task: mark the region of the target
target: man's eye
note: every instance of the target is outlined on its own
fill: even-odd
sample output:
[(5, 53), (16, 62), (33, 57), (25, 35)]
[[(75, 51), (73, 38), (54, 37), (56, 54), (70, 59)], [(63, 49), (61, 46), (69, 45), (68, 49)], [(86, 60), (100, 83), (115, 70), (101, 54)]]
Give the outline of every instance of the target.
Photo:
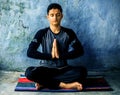
[(60, 14), (57, 14), (57, 16), (60, 16)]
[(55, 15), (51, 14), (49, 15), (52, 17)]

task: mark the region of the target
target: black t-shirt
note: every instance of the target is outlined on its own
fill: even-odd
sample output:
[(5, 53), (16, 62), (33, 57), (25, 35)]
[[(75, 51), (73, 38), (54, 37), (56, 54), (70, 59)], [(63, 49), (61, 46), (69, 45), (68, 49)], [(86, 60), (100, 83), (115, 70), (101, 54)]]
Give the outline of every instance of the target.
[[(34, 37), (34, 38), (31, 42), (28, 49), (27, 54), (28, 56), (33, 58), (43, 60), (40, 63), (41, 66), (45, 66), (49, 67), (56, 68), (62, 67), (67, 65), (67, 59), (70, 59), (75, 58), (83, 54), (84, 53), (83, 48), (80, 42), (77, 38), (77, 37), (74, 32), (73, 30), (67, 28), (61, 27), (61, 29), (59, 33), (58, 34), (54, 34), (49, 27), (47, 28), (45, 28), (38, 31)], [(54, 39), (58, 40), (57, 41), (58, 48), (59, 52), (59, 59), (52, 59), (51, 51), (52, 49), (52, 44)], [(41, 46), (42, 50), (43, 51), (38, 51), (39, 46)]]

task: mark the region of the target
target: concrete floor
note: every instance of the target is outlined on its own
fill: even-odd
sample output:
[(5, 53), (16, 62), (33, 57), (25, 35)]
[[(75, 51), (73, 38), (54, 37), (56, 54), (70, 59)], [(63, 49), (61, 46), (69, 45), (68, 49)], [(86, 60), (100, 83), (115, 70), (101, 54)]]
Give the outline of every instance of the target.
[[(98, 91), (94, 92), (96, 91), (92, 92), (77, 92), (67, 93), (69, 92), (65, 93), (61, 93), (61, 92), (58, 93), (54, 92), (56, 93), (50, 92), (18, 92), (14, 91), (15, 87), (17, 83), (17, 80), (20, 74), (24, 73), (23, 72), (19, 72), (5, 71), (0, 71), (0, 95), (67, 95), (65, 94), (70, 95), (120, 95), (120, 80), (119, 82), (120, 78), (120, 70), (116, 70), (118, 71), (111, 71), (103, 72), (100, 74), (104, 74), (106, 79), (107, 79), (108, 82), (114, 90), (115, 91), (101, 91), (103, 92)], [(97, 72), (89, 72), (89, 74), (93, 74)], [(10, 77), (11, 76), (13, 77)]]

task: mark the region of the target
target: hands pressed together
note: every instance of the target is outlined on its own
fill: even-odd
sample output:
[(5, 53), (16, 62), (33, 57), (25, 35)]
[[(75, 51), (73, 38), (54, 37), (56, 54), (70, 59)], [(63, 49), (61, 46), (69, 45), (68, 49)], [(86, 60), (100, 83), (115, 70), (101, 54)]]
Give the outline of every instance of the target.
[(56, 59), (59, 59), (59, 53), (58, 48), (57, 41), (58, 40), (54, 39), (52, 47), (52, 53), (51, 51), (52, 59), (58, 58)]

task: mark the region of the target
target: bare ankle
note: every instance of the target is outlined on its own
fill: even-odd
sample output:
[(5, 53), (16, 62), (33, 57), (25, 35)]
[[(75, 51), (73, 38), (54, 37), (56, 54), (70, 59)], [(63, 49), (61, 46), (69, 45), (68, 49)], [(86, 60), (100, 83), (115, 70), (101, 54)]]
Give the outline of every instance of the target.
[(66, 83), (60, 82), (59, 88), (60, 87), (61, 88), (65, 88), (66, 87)]
[(82, 84), (77, 82), (69, 83), (65, 83), (61, 82), (59, 86), (60, 88), (69, 89), (73, 89), (82, 90), (83, 89)]
[(40, 83), (35, 83), (35, 86), (38, 91), (42, 86), (43, 85), (38, 84)]

